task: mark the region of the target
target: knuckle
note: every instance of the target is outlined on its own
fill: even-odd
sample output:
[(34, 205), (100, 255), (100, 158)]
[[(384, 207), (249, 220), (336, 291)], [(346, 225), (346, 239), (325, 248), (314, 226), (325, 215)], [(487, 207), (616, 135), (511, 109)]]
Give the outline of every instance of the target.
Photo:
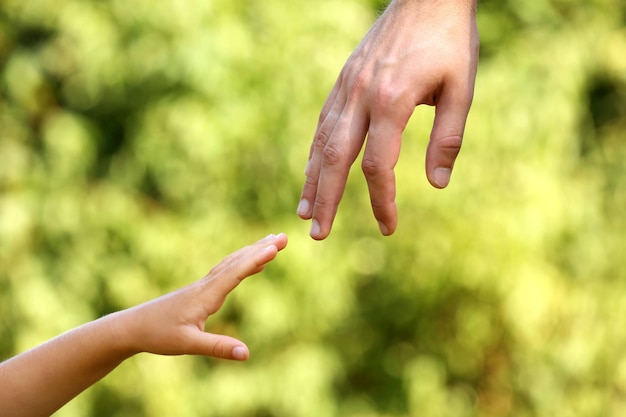
[(389, 82), (386, 82), (379, 85), (376, 89), (376, 104), (380, 109), (385, 110), (391, 108), (395, 102), (397, 102), (399, 94), (398, 90), (394, 84)]
[(225, 348), (224, 343), (221, 341), (216, 341), (214, 345), (212, 346), (211, 351), (211, 356), (218, 358), (222, 358), (227, 356), (225, 354), (224, 356)]
[(305, 180), (305, 182), (304, 187), (308, 189), (310, 188), (313, 189), (317, 189), (318, 183), (318, 178), (316, 177), (311, 176), (307, 176)]
[(379, 176), (383, 172), (383, 168), (381, 163), (377, 159), (370, 157), (365, 156), (362, 161), (361, 166), (362, 171), (367, 178), (371, 178)]
[(334, 142), (328, 142), (324, 148), (322, 154), (322, 160), (325, 165), (330, 166), (335, 166), (339, 165), (343, 163), (345, 158), (344, 154), (338, 145)]
[(318, 193), (316, 196), (315, 200), (315, 204), (316, 210), (324, 212), (328, 210), (329, 208), (333, 208), (335, 205), (334, 201), (327, 197), (322, 194)]
[(315, 145), (319, 148), (323, 148), (327, 143), (329, 139), (330, 135), (327, 132), (323, 125), (316, 133), (314, 140)]
[(437, 142), (440, 149), (442, 151), (447, 155), (451, 157), (456, 157), (461, 150), (462, 144), (463, 139), (461, 135), (450, 135), (439, 139)]
[(362, 96), (367, 90), (370, 84), (370, 77), (363, 72), (360, 72), (354, 76), (351, 81), (349, 85), (349, 91), (350, 97), (354, 98), (358, 98)]
[(376, 87), (372, 105), (375, 112), (383, 116), (393, 115), (397, 115), (399, 112), (404, 113), (408, 107), (410, 110), (416, 106), (408, 104), (410, 101), (406, 90), (396, 82), (392, 81), (388, 81), (380, 84)]

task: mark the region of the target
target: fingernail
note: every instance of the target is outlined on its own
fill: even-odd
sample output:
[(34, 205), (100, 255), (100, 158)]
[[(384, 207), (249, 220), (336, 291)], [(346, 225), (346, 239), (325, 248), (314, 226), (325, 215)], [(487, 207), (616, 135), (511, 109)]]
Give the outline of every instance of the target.
[(302, 216), (306, 216), (309, 214), (310, 208), (310, 204), (308, 200), (306, 199), (302, 199), (299, 203), (297, 210), (298, 215)]
[(321, 231), (320, 225), (319, 224), (317, 220), (313, 219), (312, 222), (310, 231), (310, 235), (313, 237), (317, 237), (320, 235)]
[(232, 351), (232, 358), (238, 360), (243, 360), (247, 359), (248, 355), (248, 351), (245, 347), (239, 346), (240, 347), (235, 347)]
[(378, 220), (378, 225), (381, 232), (384, 236), (390, 235), (389, 234), (389, 230), (387, 226), (383, 223), (379, 221)]
[(451, 170), (448, 168), (439, 167), (434, 170), (434, 177), (435, 183), (439, 186), (443, 188), (447, 186), (449, 184), (451, 175)]

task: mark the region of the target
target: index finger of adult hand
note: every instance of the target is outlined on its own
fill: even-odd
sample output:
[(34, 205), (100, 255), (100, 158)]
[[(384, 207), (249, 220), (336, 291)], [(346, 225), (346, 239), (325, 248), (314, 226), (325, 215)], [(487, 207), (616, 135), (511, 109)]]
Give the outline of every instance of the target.
[(313, 206), (317, 193), (321, 168), (323, 159), (324, 149), (331, 135), (344, 108), (346, 101), (346, 96), (342, 89), (344, 71), (342, 70), (332, 90), (325, 102), (320, 114), (313, 142), (310, 148), (309, 155), (305, 171), (306, 180), (305, 180), (297, 210), (297, 214), (303, 219), (307, 220), (312, 218)]
[(362, 147), (367, 131), (368, 118), (363, 110), (355, 105), (350, 105), (343, 110), (323, 150), (316, 194), (312, 211), (312, 220), (310, 236), (318, 241), (327, 237), (330, 232), (338, 207), (344, 191), (350, 169)]

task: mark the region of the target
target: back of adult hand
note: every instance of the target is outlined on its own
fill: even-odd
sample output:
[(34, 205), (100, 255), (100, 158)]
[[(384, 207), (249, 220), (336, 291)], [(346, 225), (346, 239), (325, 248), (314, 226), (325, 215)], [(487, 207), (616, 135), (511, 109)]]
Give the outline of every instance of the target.
[(447, 2), (416, 0), (394, 0), (350, 56), (322, 108), (305, 172), (306, 178), (298, 210), (300, 218), (312, 220), (310, 236), (318, 240), (326, 238), (330, 232), (345, 186), (349, 170), (367, 139), (362, 162), (362, 169), (368, 185), (373, 212), (383, 235), (390, 235), (396, 230), (398, 219), (395, 197), (396, 191), (394, 168), (399, 158), (402, 134), (415, 108), (421, 104), (436, 106), (435, 118), (426, 155), (426, 172), (428, 180), (434, 187), (443, 188), (448, 185), (455, 160), (460, 150), (467, 117), (472, 101), (478, 61), (479, 37), (476, 22), (476, 0), (451, 0)]

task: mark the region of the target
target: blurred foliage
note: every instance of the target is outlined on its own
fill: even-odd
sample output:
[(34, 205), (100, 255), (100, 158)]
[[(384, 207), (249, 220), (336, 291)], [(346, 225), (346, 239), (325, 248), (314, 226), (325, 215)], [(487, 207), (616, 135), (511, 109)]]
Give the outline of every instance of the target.
[(308, 238), (308, 224), (295, 216), (308, 149), (321, 106), (344, 62), (385, 4), (379, 0), (243, 1), (0, 0), (0, 358), (9, 357), (83, 322), (138, 303), (199, 278), (228, 253), (271, 232), (287, 231), (291, 245), (261, 276), (245, 281), (207, 328), (246, 340), (253, 356), (244, 364), (195, 357), (173, 358), (139, 355), (58, 412), (57, 416), (355, 416), (620, 416), (626, 414), (626, 335), (620, 319), (626, 316), (626, 142), (626, 3), (619, 0), (480, 1), (479, 14), (482, 48), (475, 100), (451, 186), (445, 191), (430, 189), (423, 175), (423, 156), (433, 111), (419, 107), (406, 131), (403, 154), (397, 168), (400, 227), (394, 237), (379, 237), (361, 174), (354, 169), (331, 238), (319, 243)]

